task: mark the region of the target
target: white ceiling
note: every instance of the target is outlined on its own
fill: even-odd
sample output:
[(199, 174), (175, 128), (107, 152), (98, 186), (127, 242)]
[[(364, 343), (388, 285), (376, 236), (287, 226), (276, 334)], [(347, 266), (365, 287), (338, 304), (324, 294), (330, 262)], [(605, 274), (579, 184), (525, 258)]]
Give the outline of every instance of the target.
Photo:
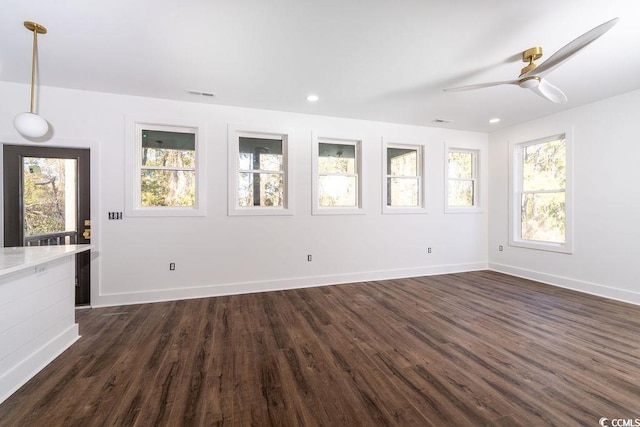
[[(49, 33), (38, 38), (40, 85), (208, 103), (487, 132), (640, 88), (640, 3), (636, 0), (539, 0), (532, 2), (516, 0), (249, 0), (2, 0), (0, 19), (0, 81), (29, 83), (32, 35), (23, 26), (24, 20), (33, 20), (47, 26)], [(516, 86), (498, 86), (469, 92), (443, 93), (442, 88), (492, 81), (516, 79), (523, 65), (519, 55), (523, 50), (538, 45), (543, 47), (545, 55), (539, 63), (579, 35), (617, 16), (621, 20), (613, 29), (545, 77), (565, 92), (570, 102), (560, 106)], [(187, 94), (187, 89), (216, 93), (213, 98)], [(304, 99), (312, 92), (321, 98), (313, 105)], [(433, 124), (433, 119), (454, 119), (452, 124)], [(503, 119), (497, 126), (487, 124), (492, 116)], [(28, 105), (28, 94), (24, 105), (16, 106), (16, 113)]]

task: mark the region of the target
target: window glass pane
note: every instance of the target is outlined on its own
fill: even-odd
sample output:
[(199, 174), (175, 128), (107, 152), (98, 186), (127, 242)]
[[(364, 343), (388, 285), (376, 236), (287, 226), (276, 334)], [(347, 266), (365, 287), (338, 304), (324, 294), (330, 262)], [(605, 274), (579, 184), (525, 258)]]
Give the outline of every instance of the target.
[(191, 133), (172, 132), (153, 130), (142, 130), (142, 166), (186, 167), (191, 168), (195, 167), (195, 134)]
[(357, 177), (351, 176), (329, 175), (331, 176), (319, 176), (319, 207), (353, 207), (357, 206)]
[(474, 184), (472, 180), (449, 180), (448, 185), (448, 206), (455, 207), (463, 207), (474, 206)]
[(387, 175), (404, 176), (418, 176), (418, 150), (412, 149), (387, 148)]
[(419, 205), (419, 199), (418, 195), (419, 189), (419, 178), (388, 178), (387, 185), (387, 194), (388, 198), (387, 203), (388, 206), (406, 207), (414, 207)]
[(282, 207), (284, 202), (284, 195), (283, 174), (257, 173), (246, 173), (242, 172), (239, 174), (238, 205), (242, 207), (259, 206), (267, 206)]
[(240, 152), (239, 155), (239, 164), (240, 170), (252, 170), (253, 168), (253, 162), (254, 154), (252, 153), (246, 153)]
[(566, 147), (565, 140), (562, 139), (543, 143), (525, 146), (523, 149), (523, 164), (522, 168), (523, 178), (523, 191), (532, 191), (547, 190), (564, 189), (566, 184)]
[(23, 179), (22, 183), (23, 193), (23, 232), (25, 237), (29, 236), (64, 232), (69, 231), (76, 231), (77, 190), (77, 159), (23, 157)]
[(283, 168), (283, 156), (279, 154), (260, 153), (259, 158), (259, 169), (267, 171), (281, 171)]
[(561, 243), (565, 242), (565, 192), (555, 192), (553, 193), (548, 193), (526, 194), (522, 196), (522, 222), (521, 238), (527, 240)]
[(473, 178), (473, 153), (450, 151), (448, 155), (448, 170), (449, 178)]
[(163, 206), (174, 207), (186, 207), (195, 205), (195, 171), (161, 170), (141, 170), (141, 205), (144, 207)]
[(339, 144), (319, 143), (318, 171), (322, 174), (330, 173), (351, 174), (355, 174), (356, 170), (355, 145)]
[(258, 138), (239, 137), (239, 165), (241, 170), (252, 170), (279, 171), (283, 171), (283, 156), (282, 150), (283, 144), (282, 140)]

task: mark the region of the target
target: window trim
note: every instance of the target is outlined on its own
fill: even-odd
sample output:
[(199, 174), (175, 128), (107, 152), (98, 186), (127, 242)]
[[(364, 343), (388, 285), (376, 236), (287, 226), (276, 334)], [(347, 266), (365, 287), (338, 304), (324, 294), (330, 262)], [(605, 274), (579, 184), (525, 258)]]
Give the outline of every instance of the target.
[[(245, 126), (228, 124), (228, 186), (227, 190), (228, 202), (228, 216), (247, 216), (294, 215), (292, 184), (293, 183), (291, 163), (291, 145), (289, 141), (290, 132), (257, 126)], [(238, 203), (238, 190), (240, 169), (239, 164), (239, 137), (262, 138), (267, 139), (282, 140), (283, 162), (283, 195), (284, 201), (283, 206), (253, 206), (241, 207)], [(260, 127), (259, 131), (253, 130)]]
[[(206, 193), (206, 162), (205, 125), (187, 120), (152, 117), (139, 117), (126, 117), (126, 133), (125, 142), (127, 147), (125, 159), (126, 167), (125, 179), (126, 183), (125, 196), (126, 194), (125, 209), (126, 215), (132, 217), (181, 217), (206, 216), (207, 212)], [(195, 136), (195, 176), (195, 205), (187, 207), (162, 207), (158, 206), (146, 207), (141, 206), (141, 180), (140, 175), (143, 168), (141, 164), (142, 154), (142, 146), (138, 137), (139, 132), (143, 127), (163, 131), (193, 132)]]
[[(361, 138), (345, 137), (329, 137), (321, 136), (316, 132), (312, 132), (312, 211), (312, 215), (340, 215), (365, 214), (363, 207), (363, 146)], [(318, 167), (319, 155), (319, 143), (329, 143), (347, 145), (353, 145), (355, 148), (355, 157), (356, 169), (355, 174), (357, 178), (356, 191), (357, 191), (356, 202), (356, 207), (319, 207), (319, 179), (320, 175)]]
[[(482, 213), (481, 175), (481, 149), (461, 147), (456, 145), (446, 145), (444, 161), (444, 173), (445, 177), (444, 184), (444, 199), (445, 213)], [(448, 194), (450, 177), (449, 176), (449, 152), (469, 153), (473, 155), (472, 166), (472, 176), (474, 196), (474, 204), (471, 206), (449, 206)]]
[[(573, 254), (573, 227), (574, 221), (573, 200), (573, 128), (557, 132), (548, 132), (546, 136), (519, 142), (509, 142), (509, 245), (516, 247), (569, 254)], [(565, 202), (565, 242), (561, 243), (527, 240), (520, 238), (521, 222), (521, 205), (522, 169), (521, 165), (522, 147), (553, 141), (563, 137), (565, 140), (566, 163)]]
[[(382, 214), (421, 214), (428, 213), (427, 206), (427, 188), (425, 175), (427, 170), (426, 157), (426, 145), (418, 143), (403, 143), (393, 142), (394, 140), (383, 138), (382, 151)], [(418, 206), (412, 207), (406, 206), (398, 207), (387, 205), (388, 195), (387, 181), (390, 175), (387, 172), (388, 148), (411, 149), (416, 149), (418, 153), (418, 170), (417, 175), (419, 188), (418, 193)]]

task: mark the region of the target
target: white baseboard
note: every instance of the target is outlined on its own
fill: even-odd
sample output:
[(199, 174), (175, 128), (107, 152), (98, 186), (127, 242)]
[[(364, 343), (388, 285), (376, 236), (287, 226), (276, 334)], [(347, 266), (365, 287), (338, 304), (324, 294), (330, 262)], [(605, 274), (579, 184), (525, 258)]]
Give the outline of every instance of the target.
[(100, 307), (135, 304), (210, 297), (303, 288), (378, 280), (384, 280), (472, 271), (487, 269), (487, 262), (443, 265), (423, 267), (342, 274), (338, 275), (314, 276), (289, 279), (224, 284), (210, 285), (139, 292), (111, 294), (101, 294), (92, 300), (92, 308)]
[(599, 284), (569, 278), (530, 270), (497, 263), (489, 263), (488, 268), (494, 271), (500, 272), (514, 276), (533, 280), (547, 284), (607, 298), (624, 302), (636, 305), (640, 305), (640, 293), (622, 289), (615, 288)]
[(33, 377), (40, 371), (80, 338), (78, 324), (73, 324), (66, 329), (43, 346), (34, 352), (12, 369), (0, 377), (0, 404), (5, 400)]

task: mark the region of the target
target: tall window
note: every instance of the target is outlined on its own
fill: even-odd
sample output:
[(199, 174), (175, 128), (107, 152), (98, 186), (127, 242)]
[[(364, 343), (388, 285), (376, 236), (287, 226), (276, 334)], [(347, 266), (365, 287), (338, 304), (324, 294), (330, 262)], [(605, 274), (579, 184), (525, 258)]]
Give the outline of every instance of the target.
[(361, 158), (360, 141), (352, 140), (343, 140), (324, 138), (316, 139), (314, 162), (315, 178), (313, 193), (315, 200), (313, 214), (326, 213), (357, 213), (361, 206)]
[(238, 203), (240, 207), (263, 206), (282, 207), (284, 203), (284, 196), (283, 141), (263, 138), (239, 137), (239, 174)]
[(385, 170), (385, 181), (383, 187), (383, 196), (385, 200), (383, 213), (401, 213), (420, 212), (424, 210), (424, 194), (423, 173), (424, 163), (422, 146), (414, 145), (386, 144), (384, 149), (383, 158)]
[(513, 153), (513, 216), (512, 244), (544, 249), (567, 251), (568, 196), (567, 191), (568, 173), (567, 139), (565, 133), (542, 139), (516, 144)]
[(458, 149), (452, 148), (448, 150), (447, 157), (447, 207), (449, 212), (462, 212), (479, 207), (478, 178), (478, 151), (474, 150)]
[(270, 134), (236, 131), (230, 142), (230, 178), (229, 199), (229, 214), (282, 214), (287, 212), (288, 203), (287, 178), (287, 136), (282, 134)]
[(195, 205), (196, 199), (196, 132), (192, 129), (139, 125), (139, 132), (141, 153), (140, 160), (140, 206), (145, 207), (191, 207)]

